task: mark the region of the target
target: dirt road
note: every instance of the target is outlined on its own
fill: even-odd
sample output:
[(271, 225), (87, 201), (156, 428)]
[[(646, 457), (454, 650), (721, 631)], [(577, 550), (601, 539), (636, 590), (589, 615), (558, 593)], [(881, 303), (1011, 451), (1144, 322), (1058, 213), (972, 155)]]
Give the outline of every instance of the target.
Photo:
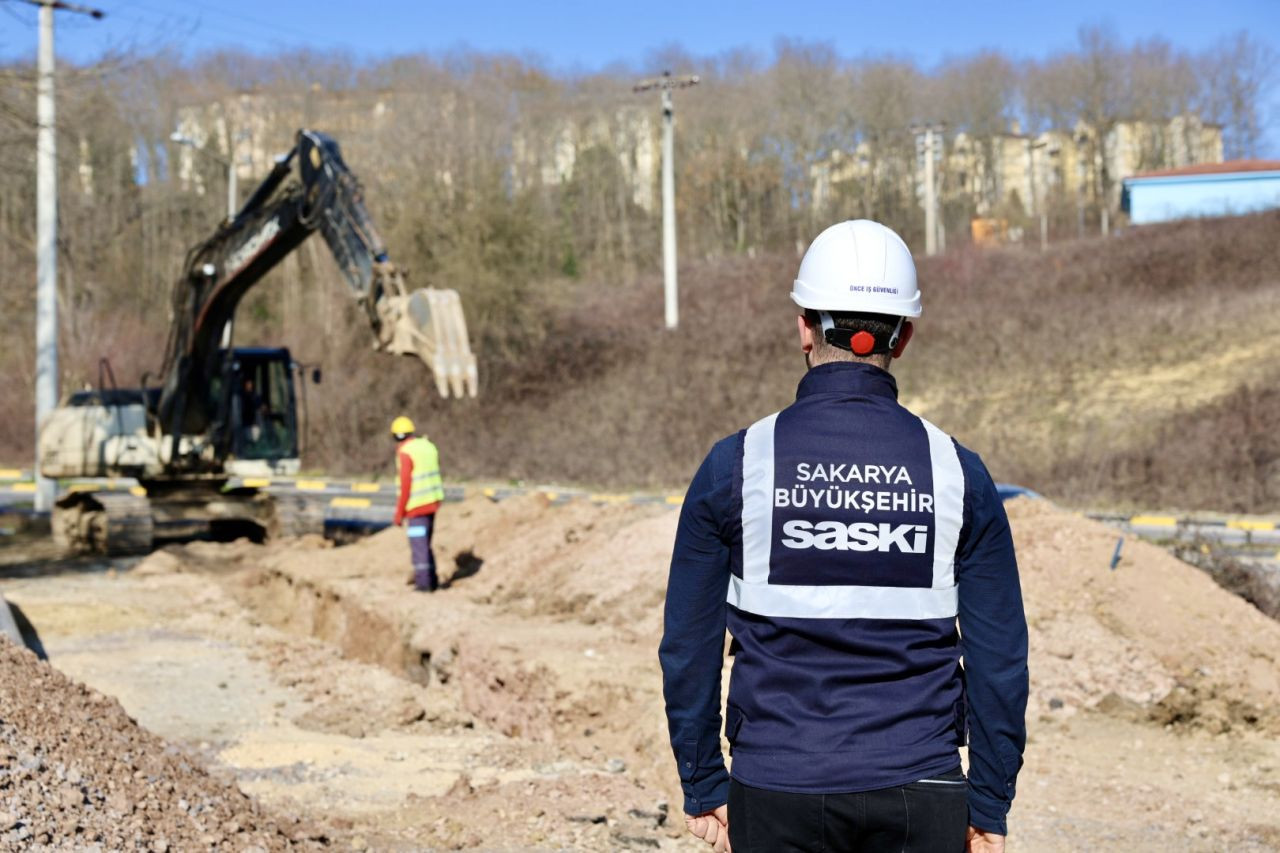
[[(662, 712), (656, 648), (675, 513), (659, 507), (549, 506), (534, 497), (448, 506), (440, 521), (437, 552), (450, 583), (434, 596), (415, 595), (405, 586), (407, 545), (397, 529), (341, 549), (315, 539), (271, 545), (189, 545), (106, 571), (65, 571), (3, 580), (0, 591), (23, 606), (59, 670), (115, 698), (148, 730), (196, 751), (276, 816), (328, 819), (342, 845), (378, 849), (697, 849), (684, 833)], [(1280, 682), (1280, 627), (1156, 548), (1131, 542), (1118, 569), (1108, 569), (1115, 532), (1029, 501), (1011, 504), (1031, 625), (1033, 689), (1027, 762), (1011, 821), (1013, 850), (1272, 850), (1280, 847)]]

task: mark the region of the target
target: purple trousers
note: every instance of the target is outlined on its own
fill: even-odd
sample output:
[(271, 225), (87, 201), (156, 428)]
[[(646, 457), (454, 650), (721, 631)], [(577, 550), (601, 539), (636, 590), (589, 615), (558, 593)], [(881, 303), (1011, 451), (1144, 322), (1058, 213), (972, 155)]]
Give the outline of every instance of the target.
[(435, 514), (412, 517), (406, 520), (408, 538), (410, 546), (415, 588), (421, 591), (435, 591), (439, 585), (431, 545)]

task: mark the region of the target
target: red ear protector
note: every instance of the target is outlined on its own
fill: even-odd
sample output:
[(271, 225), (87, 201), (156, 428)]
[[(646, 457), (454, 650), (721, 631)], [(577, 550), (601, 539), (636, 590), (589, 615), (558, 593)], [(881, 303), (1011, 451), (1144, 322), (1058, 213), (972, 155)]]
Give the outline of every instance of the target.
[(906, 341), (901, 334), (905, 318), (900, 317), (893, 333), (884, 345), (880, 345), (873, 334), (864, 330), (854, 332), (850, 330), (836, 328), (829, 312), (818, 312), (821, 322), (824, 340), (831, 345), (851, 352), (860, 357), (889, 353), (897, 357), (905, 347)]
[(864, 330), (853, 334), (849, 341), (849, 348), (855, 355), (862, 356), (866, 356), (872, 354), (876, 345), (875, 336)]

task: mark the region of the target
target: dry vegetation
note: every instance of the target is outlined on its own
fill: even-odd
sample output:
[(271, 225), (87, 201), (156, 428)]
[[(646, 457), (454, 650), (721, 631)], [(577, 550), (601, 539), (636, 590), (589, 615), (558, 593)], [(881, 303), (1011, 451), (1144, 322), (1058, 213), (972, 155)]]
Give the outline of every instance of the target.
[[(1274, 340), (1280, 325), (1280, 256), (1274, 245), (1280, 215), (1186, 223), (1058, 246), (1048, 253), (959, 251), (920, 263), (927, 308), (916, 343), (896, 368), (904, 400), (984, 455), (995, 474), (1070, 503), (1256, 512), (1280, 510), (1280, 444), (1271, 425), (1280, 413)], [(425, 417), (465, 475), (568, 480), (617, 485), (678, 485), (688, 477), (712, 441), (789, 402), (804, 368), (792, 339), (792, 309), (785, 295), (797, 261), (789, 254), (695, 265), (684, 272), (684, 332), (675, 336), (661, 331), (656, 277), (622, 294), (585, 291), (544, 346), (511, 369), (490, 376), (484, 400), (439, 408)], [(405, 367), (387, 385), (398, 400), (410, 405), (415, 374)], [(373, 446), (368, 464), (378, 465), (383, 448)]]

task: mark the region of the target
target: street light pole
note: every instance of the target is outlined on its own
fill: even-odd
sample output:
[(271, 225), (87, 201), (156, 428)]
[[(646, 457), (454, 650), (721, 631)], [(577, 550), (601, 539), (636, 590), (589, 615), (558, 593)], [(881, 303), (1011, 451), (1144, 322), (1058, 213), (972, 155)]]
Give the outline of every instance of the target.
[(56, 494), (56, 484), (43, 476), (39, 440), (40, 426), (58, 404), (57, 256), (57, 187), (56, 124), (54, 78), (55, 64), (53, 12), (58, 9), (87, 14), (96, 19), (102, 18), (104, 13), (95, 9), (55, 0), (26, 0), (39, 8), (37, 115), (37, 228), (36, 251), (37, 281), (35, 412), (36, 428), (35, 476), (37, 485), (33, 508), (42, 512), (51, 510)]
[(696, 75), (673, 77), (669, 71), (664, 71), (662, 77), (642, 81), (633, 87), (633, 91), (640, 92), (657, 88), (661, 90), (663, 114), (662, 171), (663, 230), (664, 289), (665, 325), (667, 329), (675, 329), (678, 325), (678, 303), (674, 160), (674, 111), (672, 91), (677, 88), (689, 88), (700, 82)]
[(189, 148), (209, 158), (223, 166), (227, 169), (227, 216), (229, 220), (233, 218), (238, 210), (237, 171), (235, 163), (234, 151), (235, 141), (231, 141), (232, 149), (231, 156), (225, 159), (219, 155), (199, 145), (195, 139), (176, 130), (170, 134), (169, 140), (177, 144)]

